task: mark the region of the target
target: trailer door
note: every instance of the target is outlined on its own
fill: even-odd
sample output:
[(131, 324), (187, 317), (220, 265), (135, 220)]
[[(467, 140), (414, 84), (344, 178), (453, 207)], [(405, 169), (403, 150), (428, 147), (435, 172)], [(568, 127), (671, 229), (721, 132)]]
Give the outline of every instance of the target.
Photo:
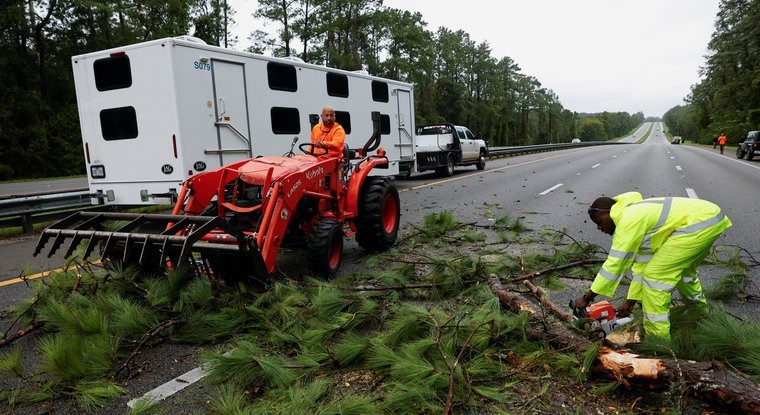
[(414, 154), (413, 129), (411, 93), (407, 90), (396, 89), (396, 93), (398, 104), (398, 127), (399, 143), (398, 141), (400, 160), (414, 160), (415, 156)]
[(212, 59), (212, 69), (215, 106), (217, 139), (218, 149), (207, 150), (208, 153), (218, 153), (221, 166), (247, 158), (252, 157), (248, 111), (246, 96), (246, 84), (243, 64), (234, 62)]

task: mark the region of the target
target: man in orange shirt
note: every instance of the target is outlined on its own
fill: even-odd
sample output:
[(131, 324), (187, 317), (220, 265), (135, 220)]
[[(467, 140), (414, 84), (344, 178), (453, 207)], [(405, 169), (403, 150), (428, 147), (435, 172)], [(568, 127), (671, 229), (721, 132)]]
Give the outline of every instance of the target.
[[(314, 153), (322, 160), (333, 157), (342, 158), (343, 154), (345, 138), (345, 132), (342, 126), (335, 121), (335, 112), (333, 108), (329, 106), (325, 106), (322, 111), (321, 116), (322, 122), (314, 126), (311, 133), (311, 142), (315, 145)], [(326, 150), (326, 154), (322, 154)]]
[(718, 138), (718, 142), (717, 142), (720, 147), (720, 154), (723, 154), (724, 152), (724, 148), (727, 141), (727, 137), (726, 137), (725, 133), (721, 133), (720, 137)]

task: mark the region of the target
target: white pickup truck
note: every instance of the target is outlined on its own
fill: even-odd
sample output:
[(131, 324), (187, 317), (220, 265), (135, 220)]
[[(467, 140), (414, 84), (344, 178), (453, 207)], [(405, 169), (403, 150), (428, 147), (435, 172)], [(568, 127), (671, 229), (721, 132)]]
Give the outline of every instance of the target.
[(417, 171), (421, 172), (434, 169), (439, 176), (453, 176), (455, 166), (475, 165), (478, 170), (484, 170), (488, 149), (485, 141), (473, 133), (466, 127), (449, 124), (433, 124), (417, 127), (415, 137), (415, 149), (417, 165)]

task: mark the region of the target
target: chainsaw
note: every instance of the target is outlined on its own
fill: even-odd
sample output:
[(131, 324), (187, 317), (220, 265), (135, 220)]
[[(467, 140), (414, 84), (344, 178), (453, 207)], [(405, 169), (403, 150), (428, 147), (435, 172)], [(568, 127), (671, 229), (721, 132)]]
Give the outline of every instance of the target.
[(579, 308), (575, 306), (574, 301), (570, 301), (570, 306), (575, 317), (580, 318), (588, 318), (592, 320), (591, 329), (593, 333), (597, 333), (599, 338), (604, 338), (613, 331), (632, 321), (632, 317), (617, 318), (615, 309), (609, 301), (601, 301), (584, 308)]

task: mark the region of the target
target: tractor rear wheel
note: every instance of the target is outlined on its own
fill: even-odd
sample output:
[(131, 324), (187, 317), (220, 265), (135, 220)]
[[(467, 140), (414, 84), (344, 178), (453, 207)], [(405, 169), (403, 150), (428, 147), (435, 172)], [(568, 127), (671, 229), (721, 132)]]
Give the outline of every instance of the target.
[(368, 177), (362, 188), (359, 201), (359, 216), (356, 220), (357, 231), (356, 236), (357, 243), (364, 249), (368, 251), (386, 251), (396, 242), (400, 221), (400, 204), (398, 191), (393, 178), (389, 177)]
[(343, 234), (341, 226), (337, 220), (331, 219), (320, 219), (314, 226), (311, 232), (307, 237), (306, 257), (309, 271), (316, 276), (328, 279), (333, 277), (336, 273), (342, 262), (343, 240)]

